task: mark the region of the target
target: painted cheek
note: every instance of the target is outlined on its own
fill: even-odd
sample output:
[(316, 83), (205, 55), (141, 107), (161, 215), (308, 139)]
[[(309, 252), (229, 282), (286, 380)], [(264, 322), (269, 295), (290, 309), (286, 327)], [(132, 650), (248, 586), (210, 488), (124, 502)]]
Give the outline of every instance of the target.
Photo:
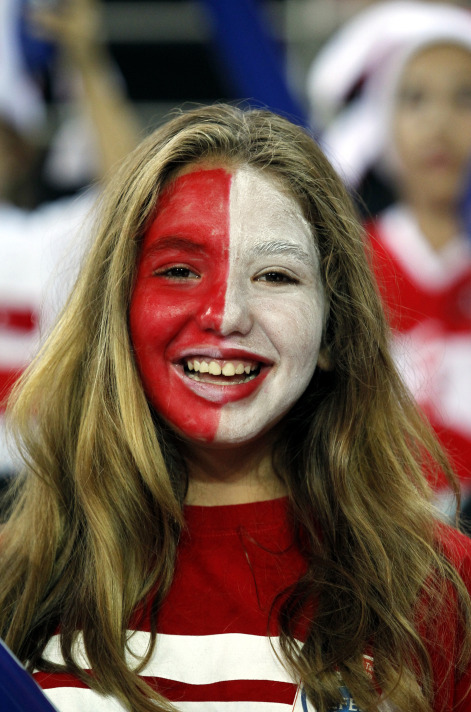
[[(214, 440), (220, 417), (221, 404), (208, 401), (191, 391), (185, 383), (181, 355), (195, 349), (220, 344), (220, 329), (223, 317), (229, 265), (229, 214), (228, 209), (231, 175), (221, 170), (193, 172), (177, 179), (171, 190), (164, 193), (158, 207), (157, 217), (145, 237), (130, 312), (130, 330), (138, 366), (147, 396), (158, 412), (171, 424), (189, 438), (207, 441)], [(184, 284), (155, 276), (146, 257), (146, 250), (168, 236), (182, 236), (201, 247), (204, 255), (200, 262), (201, 278)], [(188, 259), (175, 260), (191, 263), (191, 254)]]

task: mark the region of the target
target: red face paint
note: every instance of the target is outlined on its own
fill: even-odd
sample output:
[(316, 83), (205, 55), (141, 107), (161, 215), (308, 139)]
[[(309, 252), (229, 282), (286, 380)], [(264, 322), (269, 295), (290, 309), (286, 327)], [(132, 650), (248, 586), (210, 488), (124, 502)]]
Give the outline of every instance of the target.
[(158, 202), (156, 217), (144, 239), (130, 311), (130, 329), (137, 362), (147, 396), (158, 412), (174, 427), (191, 440), (210, 441), (231, 446), (263, 436), (283, 417), (307, 387), (317, 362), (322, 334), (324, 303), (318, 261), (310, 227), (295, 199), (285, 194), (271, 178), (252, 168), (240, 167), (232, 175), (221, 169), (197, 170), (181, 176), (165, 190)]
[[(158, 202), (156, 218), (144, 238), (137, 276), (130, 309), (130, 330), (137, 361), (147, 396), (159, 413), (182, 432), (195, 438), (208, 441), (214, 439), (219, 421), (221, 404), (216, 395), (213, 402), (201, 397), (185, 384), (182, 358), (198, 352), (198, 347), (207, 349), (213, 346), (216, 354), (220, 341), (217, 334), (223, 318), (229, 261), (229, 200), (231, 175), (222, 169), (197, 171), (181, 176), (165, 190)], [(193, 387), (198, 391), (199, 383)]]

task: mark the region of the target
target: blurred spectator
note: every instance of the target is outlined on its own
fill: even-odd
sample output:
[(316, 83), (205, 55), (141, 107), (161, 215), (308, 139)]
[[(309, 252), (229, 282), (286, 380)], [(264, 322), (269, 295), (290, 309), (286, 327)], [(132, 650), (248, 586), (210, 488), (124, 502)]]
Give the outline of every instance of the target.
[[(471, 235), (467, 233), (469, 205), (465, 205), (471, 155), (471, 12), (440, 3), (412, 2), (383, 2), (356, 17), (324, 48), (311, 69), (309, 86), (313, 107), (325, 122), (324, 145), (350, 187), (357, 188), (372, 165), (391, 190), (396, 202), (367, 223), (380, 288), (394, 329), (394, 350), (401, 372), (443, 443), (462, 482), (465, 500), (471, 493)], [(449, 505), (444, 483), (437, 482), (438, 498), (445, 511)], [(348, 62), (336, 85), (336, 71), (343, 62)]]
[[(0, 403), (0, 477), (15, 473), (14, 457), (7, 449), (3, 411), (6, 397), (13, 382), (37, 350), (41, 336), (57, 313), (71, 285), (87, 239), (87, 225), (91, 219), (99, 185), (92, 185), (75, 196), (61, 199), (28, 210), (24, 206), (35, 202), (35, 185), (30, 182), (35, 176), (38, 141), (46, 126), (46, 111), (40, 88), (26, 70), (19, 42), (20, 3), (15, 0), (0, 0)], [(57, 46), (56, 64), (60, 70), (75, 73), (74, 81), (78, 87), (79, 113), (86, 114), (90, 127), (94, 175), (89, 176), (103, 182), (114, 165), (136, 145), (138, 131), (134, 113), (126, 99), (122, 84), (101, 38), (99, 0), (60, 0), (55, 3), (31, 3), (25, 22), (34, 35)], [(76, 142), (83, 154), (83, 146), (77, 136)]]

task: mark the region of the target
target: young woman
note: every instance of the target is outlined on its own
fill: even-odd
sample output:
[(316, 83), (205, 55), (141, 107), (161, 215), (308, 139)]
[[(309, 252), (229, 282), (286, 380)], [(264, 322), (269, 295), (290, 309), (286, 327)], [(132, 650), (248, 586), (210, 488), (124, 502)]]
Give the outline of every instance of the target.
[[(463, 216), (462, 205), (471, 157), (471, 16), (466, 41), (461, 34), (438, 31), (404, 50), (391, 77), (390, 91), (393, 98), (389, 123), (388, 172), (396, 189), (398, 200), (367, 226), (373, 246), (378, 279), (394, 332), (394, 351), (403, 376), (451, 457), (462, 484), (463, 496), (471, 497), (471, 276), (471, 242)], [(439, 492), (447, 492), (442, 481)]]
[(470, 540), (438, 520), (424, 473), (449, 469), (398, 377), (387, 348), (388, 332), (365, 254), (363, 236), (343, 186), (313, 140), (302, 129), (273, 114), (220, 105), (180, 114), (144, 141), (126, 161), (104, 198), (96, 239), (68, 305), (44, 349), (16, 391), (12, 417), (24, 450), (25, 470), (12, 511), (1, 535), (0, 596), (1, 630), (6, 642), (31, 671), (59, 710), (207, 711), (370, 710), (465, 712), (470, 704)]

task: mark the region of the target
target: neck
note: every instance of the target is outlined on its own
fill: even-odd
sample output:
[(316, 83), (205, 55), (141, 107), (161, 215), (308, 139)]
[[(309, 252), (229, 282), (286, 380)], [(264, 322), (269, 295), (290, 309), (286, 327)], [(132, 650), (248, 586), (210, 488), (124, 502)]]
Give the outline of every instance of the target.
[(235, 504), (241, 504), (272, 499), (284, 496), (286, 492), (285, 486), (274, 472), (272, 462), (272, 443), (268, 442), (262, 448), (258, 442), (228, 449), (219, 449), (206, 446), (188, 446), (186, 456), (189, 469), (189, 483), (186, 504), (208, 506)]

